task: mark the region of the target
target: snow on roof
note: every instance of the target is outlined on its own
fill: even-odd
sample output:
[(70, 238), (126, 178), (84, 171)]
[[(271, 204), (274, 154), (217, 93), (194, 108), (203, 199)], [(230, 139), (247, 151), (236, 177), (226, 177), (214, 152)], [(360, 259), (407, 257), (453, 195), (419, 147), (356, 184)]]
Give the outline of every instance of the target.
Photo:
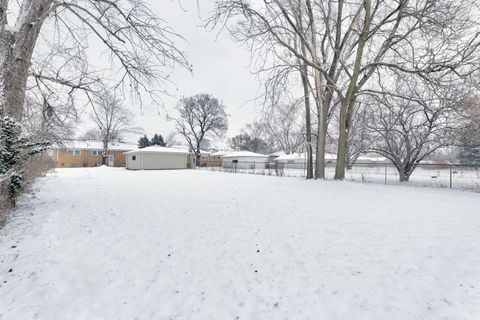
[(325, 159), (328, 160), (336, 160), (337, 158), (337, 154), (331, 153), (326, 153), (325, 155)]
[(210, 154), (212, 156), (222, 156), (227, 154), (232, 153), (232, 151), (220, 150), (221, 151), (217, 151)]
[(190, 152), (189, 150), (178, 148), (165, 147), (157, 146), (151, 146), (143, 148), (134, 150), (126, 152), (125, 153), (125, 154), (138, 153), (168, 153), (185, 154), (189, 154)]
[(267, 156), (275, 157), (278, 157), (286, 155), (286, 152), (282, 151), (279, 151), (271, 153)]
[(235, 152), (229, 153), (225, 155), (222, 156), (222, 158), (243, 157), (255, 157), (268, 158), (268, 156), (261, 154), (248, 151), (237, 151)]
[[(169, 146), (169, 148), (180, 149), (189, 151), (190, 149), (190, 147), (189, 146), (179, 145), (171, 145), (173, 146)], [(202, 150), (200, 150), (200, 154), (210, 154), (210, 151)]]
[(304, 160), (305, 158), (305, 154), (298, 154), (294, 153), (296, 154), (285, 154), (281, 156), (279, 156), (274, 160), (277, 161), (294, 160)]
[[(103, 141), (81, 140), (68, 140), (62, 144), (58, 144), (53, 146), (54, 149), (78, 149), (99, 150), (103, 150)], [(127, 143), (111, 142), (108, 149), (114, 151), (126, 151), (133, 150), (137, 148), (137, 144)]]
[(357, 163), (366, 162), (384, 162), (388, 160), (384, 157), (378, 156), (359, 156), (357, 159)]
[(435, 165), (447, 165), (451, 164), (451, 162), (447, 160), (423, 160), (419, 162), (420, 164)]

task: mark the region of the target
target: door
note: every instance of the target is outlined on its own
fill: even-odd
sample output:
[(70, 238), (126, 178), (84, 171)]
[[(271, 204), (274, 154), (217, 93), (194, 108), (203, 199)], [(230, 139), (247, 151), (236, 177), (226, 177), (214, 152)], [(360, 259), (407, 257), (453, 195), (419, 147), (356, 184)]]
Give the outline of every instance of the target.
[(107, 165), (111, 167), (114, 167), (114, 155), (110, 154), (109, 156), (108, 154), (108, 158)]

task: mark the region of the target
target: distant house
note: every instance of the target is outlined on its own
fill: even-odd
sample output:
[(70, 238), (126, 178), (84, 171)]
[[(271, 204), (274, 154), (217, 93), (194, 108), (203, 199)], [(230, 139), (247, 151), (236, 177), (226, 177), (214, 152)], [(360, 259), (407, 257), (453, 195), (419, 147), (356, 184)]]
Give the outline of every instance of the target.
[(258, 168), (265, 168), (268, 160), (268, 156), (266, 155), (256, 153), (248, 151), (238, 151), (230, 153), (221, 156), (222, 162), (222, 166), (225, 168), (251, 169)]
[(278, 157), (286, 155), (287, 154), (283, 151), (279, 151), (275, 152), (268, 154), (268, 161), (269, 163), (273, 163), (276, 161), (274, 160), (278, 158)]
[(377, 154), (366, 154), (368, 155), (363, 155), (358, 157), (355, 163), (355, 165), (372, 165), (379, 164), (391, 163), (391, 161), (385, 157), (376, 155)]
[(213, 167), (221, 167), (222, 165), (222, 161), (221, 157), (227, 154), (232, 153), (232, 151), (215, 151), (217, 152), (210, 153), (208, 159), (208, 164), (206, 165)]
[[(337, 154), (331, 153), (326, 153), (325, 156), (325, 163), (328, 165), (336, 165), (337, 159)], [(315, 154), (313, 157), (315, 161)]]
[[(200, 150), (200, 166), (208, 166), (210, 152), (205, 150)], [(192, 149), (188, 146), (178, 145), (173, 145), (169, 148), (180, 149), (189, 151)], [(193, 151), (191, 152), (192, 156), (192, 165), (195, 166), (196, 166), (197, 161), (195, 152)]]
[(106, 165), (114, 167), (124, 167), (126, 164), (124, 152), (136, 149), (136, 145), (132, 144), (111, 142), (105, 156), (104, 153), (102, 141), (91, 141), (71, 140), (59, 145), (52, 146), (52, 157), (57, 168), (68, 167), (93, 167), (102, 165), (104, 156), (106, 157), (107, 158)]
[(450, 162), (447, 160), (423, 160), (419, 162), (422, 168), (426, 169), (435, 170), (448, 168), (451, 166), (451, 162)]
[(127, 169), (134, 170), (149, 170), (172, 169), (184, 169), (191, 168), (192, 165), (191, 160), (192, 159), (190, 151), (183, 148), (177, 148), (154, 146), (143, 148), (125, 152)]
[(274, 161), (276, 165), (280, 168), (300, 169), (304, 169), (306, 166), (307, 161), (306, 156), (306, 154), (283, 154), (285, 155), (278, 156)]

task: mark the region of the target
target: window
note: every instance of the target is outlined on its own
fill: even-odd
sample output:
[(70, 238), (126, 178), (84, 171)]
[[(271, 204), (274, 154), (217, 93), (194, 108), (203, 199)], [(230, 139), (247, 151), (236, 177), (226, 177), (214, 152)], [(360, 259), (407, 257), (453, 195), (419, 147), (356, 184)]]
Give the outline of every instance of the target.
[(136, 155), (132, 155), (132, 161), (136, 161)]
[(102, 156), (103, 154), (103, 150), (92, 150), (92, 155), (95, 156)]
[(68, 149), (67, 152), (67, 154), (73, 156), (77, 156), (81, 154), (81, 150), (79, 149)]

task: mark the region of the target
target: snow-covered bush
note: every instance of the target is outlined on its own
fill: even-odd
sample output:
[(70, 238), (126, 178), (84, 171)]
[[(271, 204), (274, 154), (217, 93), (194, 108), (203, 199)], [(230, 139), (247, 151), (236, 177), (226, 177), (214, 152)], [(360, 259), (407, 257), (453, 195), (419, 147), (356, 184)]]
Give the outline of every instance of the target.
[[(33, 139), (31, 135), (22, 133), (21, 125), (11, 117), (5, 116), (0, 119), (0, 176), (4, 176), (9, 177), (9, 183), (10, 185), (8, 189), (10, 193), (9, 197), (3, 195), (2, 199), (9, 198), (12, 202), (22, 189), (24, 182), (24, 173), (27, 161), (33, 156), (41, 152), (47, 148), (49, 144), (48, 142), (38, 142)], [(1, 204), (3, 207), (7, 207), (7, 204)]]

